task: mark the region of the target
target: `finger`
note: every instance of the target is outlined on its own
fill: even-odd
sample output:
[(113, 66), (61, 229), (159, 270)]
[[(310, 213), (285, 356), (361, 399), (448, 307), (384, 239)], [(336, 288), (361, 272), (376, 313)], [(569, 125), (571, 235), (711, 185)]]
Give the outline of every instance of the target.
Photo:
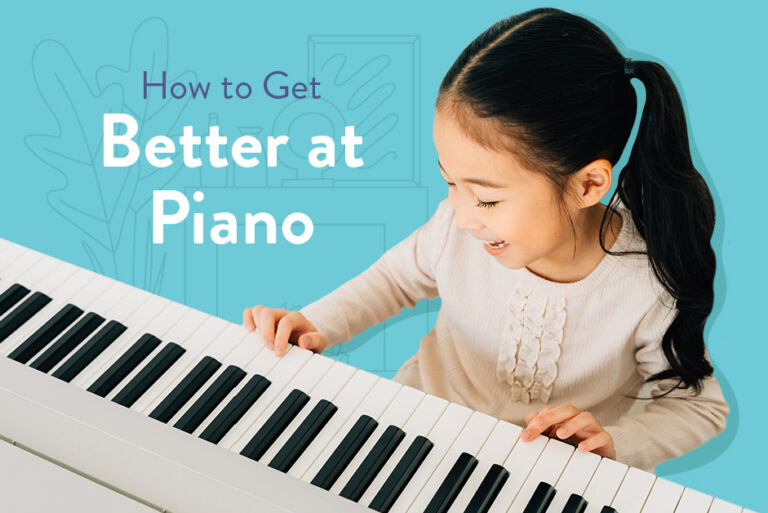
[(555, 432), (556, 436), (561, 439), (565, 439), (575, 434), (580, 431), (589, 431), (592, 427), (591, 431), (594, 432), (601, 429), (600, 425), (596, 421), (596, 420), (590, 412), (581, 412), (566, 422), (563, 423)]
[(252, 314), (252, 308), (245, 308), (243, 312), (243, 327), (249, 331), (253, 331), (256, 326)]
[(250, 309), (251, 314), (251, 318), (256, 330), (257, 328), (261, 333), (262, 331), (259, 324), (259, 318), (261, 310), (264, 308), (262, 305), (256, 305)]
[(278, 323), (275, 338), (274, 348), (276, 356), (283, 356), (287, 349), (291, 333), (296, 325), (296, 317), (290, 313), (281, 318)]
[(534, 417), (538, 415), (538, 412), (536, 411), (531, 411), (526, 417), (526, 425), (530, 424), (531, 421)]
[(544, 434), (549, 437), (553, 437), (557, 436), (555, 435), (556, 431), (565, 423), (556, 423), (551, 426), (545, 430)]
[(274, 349), (275, 335), (275, 328), (277, 320), (275, 310), (268, 308), (263, 308), (259, 311), (258, 318), (258, 327), (267, 345), (270, 349)]
[(310, 350), (314, 352), (320, 353), (324, 350), (325, 346), (325, 336), (319, 332), (311, 332), (302, 335), (299, 337), (298, 342), (299, 347)]
[(540, 412), (537, 416), (533, 418), (521, 435), (523, 440), (530, 441), (550, 427), (554, 424), (565, 421), (581, 412), (582, 411), (569, 404), (565, 404), (552, 408), (546, 408)]
[(601, 432), (584, 440), (578, 444), (578, 449), (584, 452), (594, 451), (608, 445), (611, 440), (610, 434), (605, 431), (601, 431)]

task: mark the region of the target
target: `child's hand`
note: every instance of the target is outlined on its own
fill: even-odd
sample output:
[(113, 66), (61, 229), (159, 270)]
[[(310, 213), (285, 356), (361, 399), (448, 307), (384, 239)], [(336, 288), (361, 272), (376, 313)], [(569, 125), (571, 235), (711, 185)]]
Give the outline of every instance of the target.
[(302, 314), (297, 311), (289, 311), (283, 308), (273, 309), (258, 305), (251, 308), (246, 308), (243, 313), (243, 326), (250, 331), (258, 329), (270, 350), (274, 350), (277, 356), (284, 356), (289, 342), (320, 354), (326, 348), (327, 340), (326, 336), (318, 331), (314, 325)]
[(552, 408), (545, 408), (541, 412), (531, 411), (526, 418), (527, 425), (520, 438), (525, 441), (530, 441), (534, 439), (540, 434), (561, 439), (585, 452), (591, 451), (601, 456), (615, 459), (616, 455), (613, 439), (596, 420), (590, 412), (581, 410), (569, 404), (565, 404)]

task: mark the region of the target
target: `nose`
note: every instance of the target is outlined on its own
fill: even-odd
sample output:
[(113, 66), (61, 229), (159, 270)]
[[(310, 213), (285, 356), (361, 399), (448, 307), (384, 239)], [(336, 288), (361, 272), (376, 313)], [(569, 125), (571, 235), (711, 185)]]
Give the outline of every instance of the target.
[(453, 195), (449, 199), (449, 201), (454, 210), (456, 226), (460, 229), (470, 231), (482, 231), (484, 225), (478, 216), (473, 204), (469, 204), (469, 200), (454, 197), (457, 195)]

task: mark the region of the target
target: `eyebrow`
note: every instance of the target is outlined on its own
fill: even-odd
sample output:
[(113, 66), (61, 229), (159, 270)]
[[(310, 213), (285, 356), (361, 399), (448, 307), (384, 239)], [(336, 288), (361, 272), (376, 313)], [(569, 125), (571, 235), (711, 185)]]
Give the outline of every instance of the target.
[[(469, 178), (463, 181), (485, 187), (492, 188), (503, 188), (507, 186), (500, 184), (477, 178)], [(438, 158), (438, 164), (440, 168), (447, 174), (449, 173), (444, 169)]]

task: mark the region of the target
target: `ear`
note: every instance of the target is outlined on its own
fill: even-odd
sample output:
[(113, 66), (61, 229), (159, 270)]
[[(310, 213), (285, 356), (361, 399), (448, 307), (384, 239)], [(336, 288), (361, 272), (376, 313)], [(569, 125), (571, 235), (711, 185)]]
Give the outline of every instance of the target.
[(581, 169), (574, 175), (574, 185), (576, 193), (580, 200), (582, 208), (588, 207), (598, 203), (605, 195), (610, 190), (612, 182), (612, 165), (607, 159), (597, 159)]

